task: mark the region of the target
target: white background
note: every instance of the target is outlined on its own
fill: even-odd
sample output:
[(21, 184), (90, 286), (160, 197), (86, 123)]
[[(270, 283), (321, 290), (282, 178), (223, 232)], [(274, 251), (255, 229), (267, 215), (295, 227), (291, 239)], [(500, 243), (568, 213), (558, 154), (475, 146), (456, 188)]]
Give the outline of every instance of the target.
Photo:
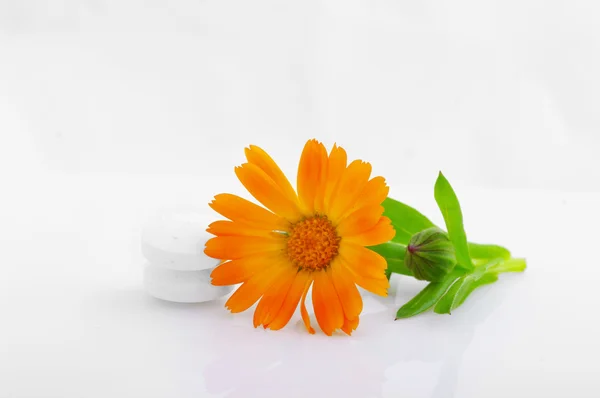
[[(600, 215), (600, 5), (593, 1), (409, 1), (405, 0), (333, 1), (100, 1), (0, 1), (0, 382), (0, 397), (292, 397), (301, 396), (390, 397), (600, 397), (600, 317), (597, 310), (600, 263), (596, 253)], [(395, 277), (392, 297), (382, 300), (365, 294), (365, 314), (354, 337), (308, 336), (294, 318), (284, 331), (273, 333), (251, 328), (251, 312), (230, 316), (220, 302), (177, 306), (149, 298), (142, 290), (139, 233), (143, 220), (163, 204), (204, 204), (219, 192), (244, 193), (232, 170), (243, 161), (243, 147), (255, 143), (271, 153), (293, 181), (302, 144), (312, 137), (346, 147), (350, 157), (371, 161), (375, 174), (387, 177), (393, 197), (411, 203), (440, 223), (432, 197), (433, 181), (440, 168), (454, 185), (463, 204), (467, 232), (472, 240), (504, 244), (528, 260), (529, 270), (482, 289), (450, 317), (430, 314), (394, 323), (394, 311), (423, 285)]]

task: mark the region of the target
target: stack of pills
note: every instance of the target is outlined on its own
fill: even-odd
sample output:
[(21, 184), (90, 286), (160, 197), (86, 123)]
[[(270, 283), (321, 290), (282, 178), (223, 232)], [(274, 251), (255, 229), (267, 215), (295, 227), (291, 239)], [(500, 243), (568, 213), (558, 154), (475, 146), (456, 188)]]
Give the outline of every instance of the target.
[(218, 265), (218, 261), (207, 256), (203, 252), (206, 241), (213, 236), (206, 232), (210, 219), (209, 209), (190, 206), (180, 206), (174, 208), (162, 209), (146, 223), (143, 229), (142, 236), (142, 252), (147, 261), (144, 271), (144, 285), (146, 290), (150, 295), (163, 300), (186, 303), (195, 303), (218, 299), (232, 292), (232, 287), (213, 286), (210, 281), (210, 273)]

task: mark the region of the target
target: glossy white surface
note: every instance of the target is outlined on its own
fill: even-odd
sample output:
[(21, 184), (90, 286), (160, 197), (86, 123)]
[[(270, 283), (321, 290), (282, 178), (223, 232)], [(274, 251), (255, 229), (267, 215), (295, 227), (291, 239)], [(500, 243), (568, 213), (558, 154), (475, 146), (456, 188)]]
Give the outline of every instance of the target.
[[(223, 300), (200, 304), (175, 304), (153, 299), (143, 291), (139, 238), (141, 222), (162, 202), (185, 197), (193, 203), (206, 203), (214, 191), (208, 187), (199, 188), (195, 177), (129, 177), (112, 175), (67, 175), (42, 173), (28, 175), (26, 187), (21, 180), (4, 186), (13, 192), (18, 188), (23, 196), (4, 198), (1, 229), (3, 275), (0, 279), (0, 311), (3, 317), (0, 344), (0, 397), (129, 397), (134, 396), (157, 397), (298, 397), (313, 393), (355, 397), (455, 397), (556, 396), (596, 397), (600, 346), (596, 287), (600, 281), (600, 268), (594, 254), (598, 236), (591, 227), (600, 223), (598, 194), (577, 194), (511, 190), (483, 190), (457, 186), (465, 211), (467, 233), (478, 241), (504, 243), (517, 255), (528, 257), (529, 267), (525, 274), (503, 275), (500, 281), (473, 294), (466, 304), (450, 316), (427, 314), (404, 321), (393, 321), (395, 310), (420, 289), (422, 283), (395, 277), (391, 297), (382, 299), (366, 294), (361, 326), (352, 337), (306, 334), (297, 314), (285, 330), (276, 333), (252, 328), (252, 312), (232, 315), (223, 308)], [(415, 204), (440, 222), (430, 187), (397, 186), (391, 193)], [(157, 186), (168, 187), (168, 194), (148, 196)]]
[[(600, 95), (599, 2), (580, 0), (413, 2), (385, 0), (231, 1), (36, 1), (4, 0), (0, 4), (0, 398), (35, 398), (366, 397), (455, 398), (556, 397), (597, 398), (600, 394), (600, 341), (598, 233), (600, 222)], [(140, 238), (144, 222), (163, 206), (207, 204), (219, 192), (244, 193), (232, 170), (243, 161), (243, 146), (256, 143), (270, 152), (293, 181), (301, 146), (309, 137), (344, 146), (351, 157), (372, 161), (375, 173), (387, 177), (392, 196), (412, 204), (440, 223), (431, 188), (440, 168), (455, 187), (463, 205), (467, 233), (472, 241), (501, 243), (528, 260), (529, 269), (480, 289), (452, 316), (429, 314), (394, 322), (394, 311), (422, 288), (422, 283), (395, 277), (391, 296), (383, 300), (367, 294), (361, 325), (353, 337), (306, 334), (296, 315), (286, 329), (276, 333), (252, 328), (252, 312), (232, 315), (223, 308), (224, 300), (199, 304), (174, 304), (155, 299), (144, 293)]]

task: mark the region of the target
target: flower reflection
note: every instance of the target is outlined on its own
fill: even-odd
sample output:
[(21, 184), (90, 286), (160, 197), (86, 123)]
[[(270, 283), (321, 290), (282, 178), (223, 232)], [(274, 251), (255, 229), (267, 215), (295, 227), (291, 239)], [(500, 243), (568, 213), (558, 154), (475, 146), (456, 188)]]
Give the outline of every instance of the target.
[[(259, 397), (342, 396), (379, 396), (384, 379), (385, 363), (379, 360), (367, 344), (340, 335), (333, 339), (325, 339), (325, 335), (311, 336), (303, 333), (301, 325), (297, 324), (285, 333), (276, 334), (259, 329), (249, 337), (247, 327), (236, 330), (234, 335), (218, 335), (215, 350), (222, 343), (223, 355), (207, 367), (204, 374), (208, 391), (214, 394), (223, 394), (227, 397), (233, 398), (253, 396)], [(241, 344), (244, 340), (253, 342), (251, 344)], [(241, 342), (234, 345), (232, 341)]]
[[(445, 316), (431, 314), (400, 321), (391, 321), (398, 304), (391, 299), (369, 297), (380, 306), (376, 310), (362, 314), (362, 327), (351, 337), (340, 334), (328, 339), (325, 335), (309, 335), (303, 332), (303, 326), (299, 320), (288, 327), (284, 333), (274, 333), (260, 329), (249, 331), (247, 327), (218, 327), (213, 335), (212, 348), (216, 358), (204, 370), (205, 385), (209, 393), (230, 398), (255, 397), (304, 397), (308, 396), (355, 397), (377, 397), (406, 395), (406, 386), (417, 387), (420, 395), (435, 398), (452, 396), (460, 373), (463, 353), (469, 346), (478, 323), (482, 322), (498, 303), (488, 301), (479, 309), (476, 304), (461, 306), (461, 314)], [(424, 372), (411, 371), (417, 362), (429, 364)]]

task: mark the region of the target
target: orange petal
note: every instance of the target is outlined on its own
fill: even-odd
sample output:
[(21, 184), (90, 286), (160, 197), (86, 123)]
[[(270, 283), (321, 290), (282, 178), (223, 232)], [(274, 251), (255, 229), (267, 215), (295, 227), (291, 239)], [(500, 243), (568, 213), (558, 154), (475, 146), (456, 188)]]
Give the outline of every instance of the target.
[(208, 226), (207, 232), (217, 236), (249, 236), (268, 237), (272, 237), (274, 233), (270, 230), (260, 229), (246, 225), (242, 223), (224, 220), (220, 220), (212, 223)]
[(278, 330), (284, 327), (290, 320), (296, 309), (307, 284), (310, 282), (310, 273), (301, 271), (297, 273), (291, 286), (279, 311), (275, 317), (266, 327), (272, 330)]
[(328, 166), (328, 157), (326, 149), (322, 144), (319, 148), (320, 152), (319, 156), (321, 163), (321, 167), (319, 181), (319, 185), (316, 192), (315, 197), (314, 208), (315, 212), (323, 214), (325, 210), (324, 201), (327, 184)]
[(283, 194), (292, 202), (297, 203), (298, 199), (295, 191), (289, 181), (276, 163), (264, 150), (257, 146), (251, 145), (245, 149), (245, 154), (248, 162), (257, 166), (270, 177), (273, 181), (280, 189)]
[(223, 216), (233, 221), (245, 224), (257, 228), (267, 230), (287, 230), (290, 223), (283, 218), (247, 200), (235, 195), (229, 194), (219, 194), (215, 196), (215, 199), (208, 205)]
[(326, 151), (323, 144), (313, 139), (306, 143), (301, 156), (298, 169), (297, 181), (298, 195), (304, 215), (310, 215), (314, 213), (314, 207), (316, 195), (321, 184), (322, 170), (327, 162)]
[(357, 200), (359, 195), (368, 181), (371, 170), (371, 164), (356, 160), (351, 163), (344, 171), (338, 184), (330, 200), (330, 208), (328, 215), (331, 221), (335, 223), (339, 222), (344, 213), (351, 209)]
[(260, 301), (254, 313), (254, 328), (261, 324), (266, 325), (277, 315), (290, 288), (295, 278), (296, 273), (298, 272), (296, 267), (290, 265), (286, 271), (278, 278), (264, 295)]
[(328, 213), (330, 208), (330, 203), (331, 197), (346, 167), (347, 161), (347, 155), (344, 149), (334, 144), (334, 146), (330, 152), (328, 160), (327, 181), (325, 189), (324, 204), (324, 209), (325, 213)]
[(306, 297), (311, 284), (310, 280), (309, 283), (307, 283), (302, 296), (301, 303), (301, 313), (302, 319), (307, 330), (310, 334), (315, 334), (315, 330), (312, 327), (310, 322), (310, 318), (307, 311), (305, 304)]
[(243, 257), (238, 259), (225, 262), (216, 267), (211, 273), (211, 283), (216, 286), (222, 286), (233, 285), (247, 281), (252, 276), (275, 263), (280, 262), (284, 257), (278, 252), (262, 253)]
[(364, 289), (380, 296), (387, 296), (387, 292), (389, 287), (389, 282), (384, 273), (380, 276), (372, 277), (365, 276), (363, 273), (363, 268), (362, 264), (354, 263), (350, 263), (342, 259), (341, 264), (351, 273), (355, 283)]
[(285, 240), (282, 238), (272, 238), (243, 236), (220, 236), (207, 240), (204, 253), (210, 257), (223, 260), (228, 259), (236, 259), (255, 254), (281, 251), (285, 249)]
[(247, 281), (242, 284), (227, 301), (225, 305), (232, 313), (238, 313), (246, 310), (252, 306), (270, 287), (290, 266), (289, 262), (285, 261), (281, 261), (266, 268), (253, 276)]
[(357, 272), (364, 277), (373, 278), (385, 277), (385, 271), (387, 268), (387, 261), (380, 255), (371, 250), (364, 247), (348, 241), (348, 239), (341, 239), (339, 251), (339, 256), (348, 264), (354, 267)]
[(357, 235), (349, 236), (344, 236), (344, 239), (350, 242), (363, 246), (372, 246), (384, 243), (390, 241), (394, 237), (396, 232), (391, 224), (391, 220), (388, 217), (382, 216), (374, 227)]
[(343, 324), (342, 329), (346, 334), (351, 335), (354, 330), (358, 327), (359, 321), (359, 317), (355, 317), (357, 318), (351, 320), (345, 319)]
[(342, 219), (337, 227), (338, 234), (343, 237), (360, 234), (372, 228), (376, 225), (384, 211), (383, 206), (377, 204), (375, 205), (365, 206), (355, 211), (343, 219)]
[(292, 223), (298, 221), (302, 216), (296, 203), (283, 194), (281, 190), (269, 176), (256, 165), (250, 163), (246, 163), (234, 169), (238, 178), (250, 193), (261, 203), (266, 207), (275, 213), (285, 218)]
[(314, 273), (314, 283), (312, 293), (314, 310), (317, 321), (321, 329), (326, 335), (331, 336), (335, 330), (342, 327), (344, 320), (344, 313), (338, 296), (329, 276), (330, 270), (323, 270)]
[(381, 204), (387, 196), (389, 192), (389, 187), (387, 186), (384, 177), (378, 176), (368, 181), (362, 190), (352, 208), (351, 207), (351, 211), (358, 209), (365, 206)]
[(338, 258), (331, 263), (331, 279), (340, 301), (344, 312), (345, 318), (352, 319), (356, 318), (362, 312), (363, 306), (362, 298), (355, 284), (351, 273), (350, 273), (343, 267)]

